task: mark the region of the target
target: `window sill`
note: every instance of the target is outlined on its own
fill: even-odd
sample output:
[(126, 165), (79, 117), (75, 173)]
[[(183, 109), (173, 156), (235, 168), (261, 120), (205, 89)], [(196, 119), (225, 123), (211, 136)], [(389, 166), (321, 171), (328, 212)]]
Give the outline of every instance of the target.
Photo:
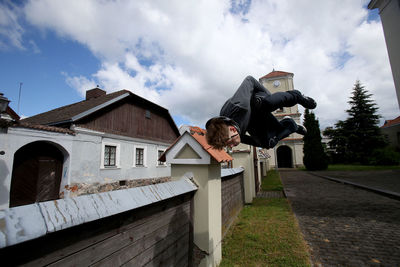
[(156, 168), (165, 168), (169, 166), (166, 165), (157, 165)]
[(99, 169), (104, 170), (116, 170), (121, 169), (121, 168), (117, 166), (109, 167), (105, 167), (103, 166)]

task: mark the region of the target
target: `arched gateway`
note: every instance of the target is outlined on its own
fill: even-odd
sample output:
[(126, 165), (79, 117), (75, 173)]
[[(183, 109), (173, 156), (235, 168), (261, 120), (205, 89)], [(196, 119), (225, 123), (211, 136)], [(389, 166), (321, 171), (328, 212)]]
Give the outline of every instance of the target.
[(52, 143), (41, 141), (30, 143), (20, 148), (14, 155), (14, 159), (10, 193), (10, 207), (30, 204), (59, 198), (60, 184), (61, 182), (64, 156), (60, 149)]
[(284, 145), (277, 147), (277, 154), (278, 168), (291, 168), (293, 167), (292, 150), (289, 146)]

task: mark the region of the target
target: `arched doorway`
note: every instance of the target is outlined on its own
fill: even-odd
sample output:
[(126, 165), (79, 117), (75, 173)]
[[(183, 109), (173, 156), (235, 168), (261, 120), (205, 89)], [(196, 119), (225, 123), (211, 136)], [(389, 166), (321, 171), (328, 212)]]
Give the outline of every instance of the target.
[(38, 141), (26, 145), (20, 148), (14, 155), (14, 159), (10, 193), (10, 207), (30, 204), (59, 198), (60, 185), (61, 181), (64, 156), (58, 147), (48, 142)]
[(291, 168), (293, 167), (292, 160), (292, 151), (290, 147), (284, 145), (277, 148), (277, 154), (278, 168)]

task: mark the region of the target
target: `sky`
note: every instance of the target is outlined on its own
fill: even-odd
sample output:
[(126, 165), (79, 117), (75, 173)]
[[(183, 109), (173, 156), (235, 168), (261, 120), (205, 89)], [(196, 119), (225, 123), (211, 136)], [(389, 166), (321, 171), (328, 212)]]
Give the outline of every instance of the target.
[(290, 1), (286, 0), (184, 0), (152, 1), (108, 0), (40, 0), (22, 1), (0, 0), (0, 91), (11, 101), (10, 105), (21, 117), (28, 117), (56, 108), (84, 100), (86, 90), (99, 86), (109, 93), (125, 89), (168, 109), (178, 127), (184, 124), (203, 126), (210, 117), (218, 115), (222, 105), (234, 92), (248, 74), (258, 79), (274, 69), (294, 73), (294, 87), (317, 100), (318, 106), (314, 111), (322, 129), (346, 118), (352, 89), (357, 79), (371, 93), (383, 121), (395, 118), (400, 114), (380, 18), (377, 10), (367, 10), (368, 0), (323, 1), (307, 0)]

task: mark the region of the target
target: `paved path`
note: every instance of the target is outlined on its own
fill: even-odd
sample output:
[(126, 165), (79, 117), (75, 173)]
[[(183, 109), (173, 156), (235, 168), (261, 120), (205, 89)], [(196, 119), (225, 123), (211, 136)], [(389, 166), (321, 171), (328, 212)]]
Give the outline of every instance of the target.
[(290, 202), (304, 236), (310, 248), (312, 260), (315, 266), (400, 266), (400, 201), (379, 195), (372, 192), (320, 178), (303, 171), (284, 171), (280, 172), (286, 195)]
[(387, 190), (395, 192), (400, 193), (400, 170), (384, 170), (380, 171), (328, 171), (324, 171), (312, 172), (318, 175), (323, 175), (336, 178), (341, 179), (348, 181), (383, 190)]

